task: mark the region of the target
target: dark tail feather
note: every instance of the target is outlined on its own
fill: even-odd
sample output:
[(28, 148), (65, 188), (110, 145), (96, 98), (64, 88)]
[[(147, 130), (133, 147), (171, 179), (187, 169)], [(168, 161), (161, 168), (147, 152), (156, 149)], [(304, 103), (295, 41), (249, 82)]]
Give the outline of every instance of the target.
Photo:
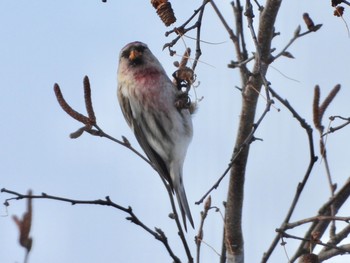
[(175, 186), (175, 189), (176, 195), (180, 209), (184, 226), (185, 229), (187, 233), (187, 229), (186, 218), (187, 217), (193, 229), (194, 227), (194, 225), (190, 210), (187, 199), (184, 187), (181, 181), (180, 185)]

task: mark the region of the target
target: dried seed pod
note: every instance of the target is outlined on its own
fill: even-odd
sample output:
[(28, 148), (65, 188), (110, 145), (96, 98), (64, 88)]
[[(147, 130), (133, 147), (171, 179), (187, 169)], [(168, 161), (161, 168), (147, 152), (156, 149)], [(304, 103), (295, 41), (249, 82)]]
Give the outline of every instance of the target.
[(191, 50), (190, 48), (186, 48), (184, 55), (183, 55), (178, 67), (181, 68), (185, 67), (186, 66), (191, 55)]
[(317, 255), (313, 254), (306, 254), (302, 256), (299, 262), (302, 263), (319, 263), (319, 260)]
[(320, 95), (320, 87), (317, 85), (316, 84), (314, 91), (313, 109), (313, 121), (316, 128), (321, 131), (323, 130), (323, 128), (321, 124), (321, 118), (319, 109)]
[(72, 139), (76, 139), (80, 137), (83, 133), (85, 131), (86, 127), (82, 127), (80, 128), (76, 131), (70, 134), (70, 138)]
[[(30, 252), (32, 245), (33, 240), (30, 236), (29, 237), (32, 224), (32, 198), (28, 197), (27, 202), (27, 211), (23, 214), (22, 218), (17, 218), (19, 217), (15, 216), (12, 217), (14, 221), (18, 227), (20, 233), (19, 234), (19, 242), (21, 246), (25, 248), (28, 252)], [(32, 196), (32, 192), (30, 189), (28, 192), (28, 196)]]
[(303, 16), (304, 21), (306, 25), (309, 30), (313, 30), (315, 26), (314, 23), (310, 17), (308, 13), (304, 13)]
[(344, 7), (340, 6), (337, 6), (334, 11), (334, 16), (341, 17), (343, 16), (344, 12)]
[(160, 5), (167, 2), (167, 0), (151, 0), (151, 3), (155, 9), (157, 9), (159, 5)]
[(331, 91), (327, 97), (325, 98), (324, 102), (320, 105), (319, 109), (320, 113), (320, 117), (321, 119), (323, 115), (326, 110), (337, 94), (340, 90), (341, 86), (340, 84), (337, 84)]
[(191, 68), (187, 67), (183, 67), (179, 69), (175, 72), (175, 77), (178, 81), (182, 82), (184, 81), (190, 85), (194, 82), (195, 78), (195, 76), (194, 72)]
[(151, 0), (151, 3), (156, 10), (158, 15), (166, 26), (170, 26), (172, 24), (176, 21), (176, 16), (175, 18), (174, 12), (172, 8), (171, 3), (166, 0)]

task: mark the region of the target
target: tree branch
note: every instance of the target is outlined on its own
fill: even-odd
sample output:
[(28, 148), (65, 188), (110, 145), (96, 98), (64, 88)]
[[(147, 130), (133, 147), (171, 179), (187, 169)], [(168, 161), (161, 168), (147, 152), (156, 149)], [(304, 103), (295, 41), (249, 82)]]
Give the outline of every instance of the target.
[(3, 188), (1, 190), (2, 193), (6, 193), (15, 196), (11, 198), (6, 199), (4, 205), (8, 206), (10, 201), (14, 200), (29, 199), (46, 199), (53, 200), (70, 203), (73, 205), (86, 205), (84, 204), (94, 205), (109, 206), (124, 212), (130, 215), (126, 219), (135, 224), (139, 226), (154, 237), (154, 238), (162, 243), (166, 249), (173, 260), (177, 263), (181, 262), (171, 249), (168, 242), (167, 238), (162, 230), (156, 227), (154, 231), (143, 223), (135, 214), (130, 206), (128, 207), (124, 207), (120, 205), (115, 203), (111, 200), (109, 196), (105, 196), (105, 200), (100, 199), (92, 200), (79, 200), (62, 197), (50, 195), (45, 193), (38, 195), (23, 194)]
[[(282, 237), (305, 241), (308, 242), (313, 243), (314, 247), (317, 244), (328, 248), (335, 249), (339, 250), (342, 254), (346, 253), (350, 253), (350, 250), (349, 250), (329, 244), (324, 243), (319, 240), (315, 240), (312, 238), (304, 238), (289, 234), (279, 229), (275, 230), (278, 231)], [(292, 258), (289, 262), (293, 262)]]
[(350, 252), (350, 244), (347, 244), (339, 246), (336, 248), (329, 249), (323, 252), (319, 253), (318, 257), (320, 262), (322, 262), (333, 257), (340, 255), (344, 255), (345, 253), (349, 254)]
[[(323, 216), (330, 216), (331, 212), (330, 208), (333, 204), (334, 206), (335, 215), (338, 211), (343, 205), (350, 196), (350, 177), (345, 183), (341, 189), (327, 202), (318, 210), (318, 215)], [(328, 226), (330, 222), (328, 221), (322, 221), (318, 222), (313, 222), (304, 236), (305, 240), (301, 242), (299, 247), (291, 259), (291, 262), (294, 262), (298, 257), (307, 252), (308, 252), (310, 247), (313, 249), (315, 247), (307, 241), (312, 234), (318, 232), (320, 237), (322, 237)]]
[[(163, 47), (163, 49), (168, 48), (169, 51), (171, 56), (175, 54), (177, 52), (171, 49), (178, 42), (180, 38), (188, 32), (194, 29), (198, 30), (197, 31), (196, 44), (196, 52), (194, 60), (192, 67), (193, 72), (194, 71), (197, 65), (198, 60), (202, 53), (201, 50), (200, 45), (200, 41), (201, 27), (203, 15), (206, 4), (210, 2), (210, 0), (203, 0), (202, 4), (199, 8), (195, 10), (192, 16), (179, 27), (175, 27), (175, 28), (171, 30), (166, 32), (165, 35), (167, 38), (171, 33), (176, 33), (178, 35), (170, 42), (166, 43)], [(191, 26), (187, 27), (187, 26), (198, 14), (198, 18), (196, 22)]]
[[(254, 121), (259, 94), (263, 81), (261, 76), (265, 76), (267, 70), (268, 60), (270, 54), (270, 50), (275, 20), (282, 0), (269, 0), (261, 14), (260, 22), (258, 32), (258, 39), (259, 43), (256, 52), (260, 52), (259, 58), (255, 57), (255, 63), (253, 69), (252, 74), (241, 79), (247, 79), (242, 92), (243, 103), (240, 115), (241, 116), (234, 151), (232, 156), (234, 160), (232, 165), (227, 199), (225, 221), (225, 242), (227, 254), (227, 261), (237, 263), (244, 262), (244, 251), (242, 227), (242, 215), (244, 188), (245, 174), (249, 151), (249, 145), (242, 150), (238, 157), (234, 159), (236, 152), (239, 149), (246, 139), (247, 134), (250, 134), (251, 130), (254, 125)], [(266, 66), (262, 66), (263, 61)], [(266, 103), (271, 103), (268, 99)]]
[[(282, 223), (280, 229), (284, 229), (285, 226), (289, 221), (295, 209), (300, 197), (303, 190), (308, 180), (314, 165), (318, 158), (315, 154), (314, 146), (313, 141), (313, 137), (312, 133), (313, 131), (311, 127), (296, 111), (290, 104), (287, 100), (283, 99), (270, 87), (270, 91), (273, 97), (274, 97), (279, 101), (292, 113), (293, 117), (297, 119), (301, 126), (305, 131), (307, 135), (309, 144), (309, 163), (304, 176), (302, 182), (298, 184), (295, 195), (285, 218)], [(274, 239), (269, 248), (264, 254), (261, 263), (267, 262), (272, 253), (276, 247), (280, 239), (280, 234), (277, 234)]]

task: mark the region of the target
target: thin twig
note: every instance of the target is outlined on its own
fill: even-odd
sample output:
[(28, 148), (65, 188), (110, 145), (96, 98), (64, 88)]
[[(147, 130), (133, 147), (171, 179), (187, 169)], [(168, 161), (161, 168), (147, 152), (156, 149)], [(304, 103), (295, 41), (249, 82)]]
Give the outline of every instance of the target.
[[(277, 233), (278, 231), (280, 235), (286, 238), (290, 238), (294, 239), (299, 240), (310, 242), (314, 242), (314, 240), (310, 238), (304, 238), (289, 234), (279, 229), (276, 229)], [(329, 244), (323, 242), (319, 240), (318, 239), (317, 244), (328, 248), (336, 249), (344, 253), (350, 253), (350, 249), (346, 249)], [(292, 259), (291, 262), (293, 262)]]
[(106, 133), (96, 124), (96, 125), (92, 126), (96, 128), (96, 130), (90, 129), (92, 130), (87, 130), (85, 131), (91, 134), (91, 135), (103, 137), (108, 139), (119, 144), (124, 147), (125, 147), (130, 150), (134, 153), (151, 166), (155, 169), (155, 168), (151, 162), (149, 161), (147, 157), (146, 157), (134, 148), (129, 142), (130, 141), (122, 141), (115, 138)]
[(224, 27), (229, 35), (230, 39), (234, 42), (237, 41), (237, 37), (226, 21), (218, 8), (213, 0), (209, 0), (215, 12), (222, 23)]
[(271, 62), (277, 59), (282, 56), (286, 56), (285, 55), (288, 49), (297, 39), (302, 37), (310, 33), (315, 32), (314, 30), (308, 30), (302, 33), (300, 33), (301, 29), (300, 25), (299, 25), (294, 32), (294, 34), (293, 36), (282, 50), (276, 55), (272, 58), (273, 60)]
[(301, 225), (312, 222), (316, 222), (326, 220), (330, 221), (334, 220), (339, 221), (344, 221), (348, 223), (349, 223), (350, 219), (350, 217), (346, 217), (328, 216), (324, 216), (320, 215), (322, 216), (316, 216), (308, 218), (294, 222), (285, 224), (284, 228), (285, 230), (294, 228)]
[(167, 37), (173, 33), (177, 33), (175, 34), (179, 35), (170, 42), (166, 43), (163, 47), (163, 49), (168, 48), (170, 52), (170, 54), (174, 54), (175, 53), (171, 49), (178, 41), (181, 37), (181, 36), (194, 29), (200, 27), (202, 16), (203, 15), (200, 15), (198, 20), (191, 26), (187, 28), (186, 27), (198, 14), (203, 12), (203, 10), (208, 2), (210, 1), (208, 0), (204, 0), (202, 4), (199, 8), (194, 11), (193, 15), (180, 26), (166, 32), (165, 35)]
[[(241, 52), (239, 52), (238, 56), (241, 56), (241, 60), (247, 59), (248, 57), (248, 52), (246, 47), (245, 36), (243, 28), (243, 8), (241, 5), (240, 0), (236, 0), (236, 6), (234, 6), (234, 13), (236, 24), (236, 33), (238, 37), (238, 40), (240, 44), (241, 50)], [(233, 1), (232, 4), (234, 3)]]
[(337, 118), (341, 119), (345, 121), (346, 121), (346, 122), (338, 126), (334, 127), (330, 127), (326, 133), (322, 134), (322, 136), (325, 136), (331, 133), (335, 133), (334, 132), (339, 130), (350, 124), (350, 118), (347, 118), (339, 116), (332, 116), (328, 118), (332, 121), (336, 119)]
[(337, 1), (333, 1), (337, 3), (335, 4), (334, 5), (332, 0), (332, 6), (334, 7), (342, 3), (346, 4), (346, 5), (350, 6), (350, 2), (345, 0), (339, 0)]
[(250, 30), (251, 34), (255, 47), (255, 59), (260, 65), (261, 55), (260, 44), (259, 44), (256, 33), (254, 28), (253, 21), (254, 16), (252, 4), (251, 4), (250, 0), (247, 0), (246, 3), (246, 8), (245, 13), (244, 13), (247, 18), (248, 23), (248, 27)]
[(203, 195), (201, 199), (194, 203), (198, 205), (203, 202), (206, 197), (215, 189), (217, 189), (223, 179), (230, 170), (234, 162), (238, 157), (243, 150), (252, 142), (255, 140), (254, 134), (269, 111), (272, 104), (272, 101), (267, 101), (265, 109), (258, 120), (253, 126), (251, 131), (247, 136), (243, 143), (241, 145), (235, 152), (228, 166), (224, 172), (209, 190)]
[[(296, 111), (290, 104), (287, 100), (284, 99), (277, 93), (271, 88), (269, 90), (273, 96), (285, 106), (292, 114), (297, 120), (301, 126), (305, 131), (307, 135), (309, 144), (309, 163), (304, 176), (303, 180), (298, 184), (295, 195), (285, 218), (282, 223), (280, 228), (284, 230), (284, 227), (289, 221), (295, 209), (300, 197), (303, 190), (308, 180), (314, 165), (318, 158), (315, 154), (312, 131), (313, 131), (311, 127)], [(264, 254), (262, 258), (261, 263), (266, 263), (279, 242), (280, 238), (280, 234), (277, 234), (268, 249)]]
[(162, 176), (160, 176), (162, 180), (162, 181), (165, 186), (167, 190), (171, 205), (174, 217), (175, 222), (179, 232), (178, 233), (186, 253), (187, 258), (189, 263), (193, 263), (193, 258), (184, 233), (178, 214), (174, 200), (174, 196), (172, 190), (170, 186)]
[(197, 248), (197, 257), (196, 262), (199, 263), (200, 261), (200, 253), (201, 243), (203, 242), (203, 238), (204, 234), (203, 229), (205, 220), (208, 214), (208, 212), (211, 206), (211, 196), (208, 196), (208, 197), (204, 205), (204, 209), (201, 213), (201, 220), (200, 225), (198, 229), (198, 233), (196, 237), (195, 236), (195, 241)]
[(125, 207), (115, 203), (111, 200), (109, 196), (105, 196), (105, 200), (100, 199), (92, 200), (79, 200), (62, 197), (50, 195), (43, 192), (41, 195), (28, 195), (19, 193), (8, 189), (2, 188), (1, 192), (13, 195), (16, 197), (9, 198), (5, 200), (5, 204), (9, 205), (9, 202), (13, 200), (30, 199), (46, 199), (53, 200), (70, 203), (73, 205), (81, 205), (85, 204), (94, 205), (109, 206), (124, 212), (130, 215), (126, 219), (139, 226), (163, 244), (167, 250), (169, 254), (175, 262), (179, 263), (181, 262), (178, 257), (175, 256), (168, 243), (168, 241), (164, 233), (159, 234), (159, 230), (154, 231), (147, 226), (136, 216), (131, 207)]
[[(194, 71), (196, 67), (200, 57), (202, 53), (201, 48), (201, 30), (202, 20), (205, 8), (203, 7), (200, 11), (197, 22), (196, 23), (197, 28), (196, 45), (196, 50), (195, 57), (194, 61), (192, 65), (192, 70)], [(205, 4), (209, 1), (207, 0), (203, 0), (203, 4), (205, 7)]]
[(235, 19), (236, 29), (236, 38), (232, 39), (234, 43), (236, 56), (238, 61), (236, 63), (239, 67), (241, 79), (242, 87), (246, 87), (249, 77), (251, 73), (248, 69), (246, 64), (250, 61), (254, 59), (254, 56), (250, 58), (248, 58), (248, 53), (246, 45), (244, 28), (243, 23), (243, 7), (240, 2), (240, 0), (236, 0), (236, 5), (232, 0), (231, 5), (232, 5)]
[[(331, 216), (331, 210), (330, 208), (333, 204), (335, 213), (339, 210), (350, 196), (350, 177), (345, 183), (342, 188), (337, 191), (334, 196), (321, 207), (318, 212), (318, 215), (323, 216)], [(307, 239), (314, 233), (318, 232), (321, 238), (328, 226), (330, 221), (325, 220), (317, 222), (313, 222), (304, 235), (305, 239)], [(309, 252), (310, 248), (313, 250), (315, 245), (311, 244), (307, 241), (302, 241), (295, 253), (291, 259), (291, 262), (293, 262), (301, 255), (307, 251)]]

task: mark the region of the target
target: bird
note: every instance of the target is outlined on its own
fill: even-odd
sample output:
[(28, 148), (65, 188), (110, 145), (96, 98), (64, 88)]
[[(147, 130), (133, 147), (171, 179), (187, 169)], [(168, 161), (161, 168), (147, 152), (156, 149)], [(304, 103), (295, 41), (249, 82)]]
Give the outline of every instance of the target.
[(117, 91), (118, 99), (122, 112), (127, 123), (133, 132), (139, 144), (145, 153), (155, 169), (166, 181), (175, 195), (180, 209), (185, 230), (187, 231), (186, 216), (193, 229), (194, 225), (183, 182), (183, 166), (188, 147), (192, 139), (193, 133), (192, 117), (190, 111), (186, 108), (176, 108), (175, 103), (176, 99), (180, 92), (175, 85), (169, 78), (159, 60), (155, 57), (146, 44), (136, 41), (128, 44), (120, 50), (118, 70), (117, 72), (118, 86)]

